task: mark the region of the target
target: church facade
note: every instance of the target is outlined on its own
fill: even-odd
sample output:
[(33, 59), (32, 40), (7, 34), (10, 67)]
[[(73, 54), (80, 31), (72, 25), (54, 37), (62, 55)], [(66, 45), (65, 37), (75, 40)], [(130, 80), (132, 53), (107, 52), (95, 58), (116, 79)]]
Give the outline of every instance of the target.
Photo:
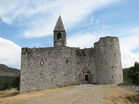
[(21, 61), (21, 66), (20, 87), (20, 91), (21, 93), (26, 92), (44, 89), (50, 88), (61, 87), (70, 85), (85, 84), (118, 84), (123, 82), (123, 77), (121, 61), (121, 57), (120, 50), (119, 41), (117, 37), (111, 37), (109, 36), (100, 38), (100, 40), (99, 41), (95, 43), (93, 48), (88, 48), (82, 49), (75, 47), (67, 47), (66, 44), (66, 33), (61, 17), (59, 17), (55, 27), (54, 30), (54, 47), (42, 48), (22, 48)]

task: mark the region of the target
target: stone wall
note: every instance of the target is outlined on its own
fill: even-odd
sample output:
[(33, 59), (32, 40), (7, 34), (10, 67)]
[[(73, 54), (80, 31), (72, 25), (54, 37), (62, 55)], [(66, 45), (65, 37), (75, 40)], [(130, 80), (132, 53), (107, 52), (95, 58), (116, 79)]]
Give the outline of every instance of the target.
[(50, 88), (65, 86), (70, 85), (82, 84), (87, 83), (91, 84), (95, 83), (100, 84), (118, 84), (123, 82), (123, 77), (121, 61), (121, 56), (120, 52), (119, 41), (117, 37), (105, 37), (100, 39), (96, 44), (95, 42), (94, 48), (81, 49), (72, 47), (62, 47), (40, 48), (22, 48), (21, 63), (21, 74), (20, 89), (20, 93), (25, 92)]
[(99, 40), (99, 42), (95, 43), (94, 47), (95, 49), (95, 58), (97, 73), (97, 83), (102, 84), (110, 83), (111, 84), (115, 84), (122, 83), (123, 81), (123, 77), (121, 61), (121, 56), (120, 52), (119, 41), (117, 37), (104, 37)]
[(49, 88), (58, 87), (62, 86), (73, 85), (77, 84), (86, 83), (84, 80), (84, 73), (88, 73), (89, 72), (84, 72), (84, 70), (89, 70), (90, 76), (89, 75), (89, 80), (87, 83), (96, 83), (96, 79), (94, 59), (94, 50), (93, 48), (89, 49), (85, 49), (81, 50), (77, 48), (63, 47), (53, 47), (49, 48), (22, 48), (22, 52), (21, 69), (21, 75), (20, 92), (26, 92), (35, 90), (39, 90)]
[[(78, 66), (80, 70), (80, 77), (81, 75), (80, 79), (80, 83), (96, 83), (96, 71), (94, 59), (95, 55), (94, 50), (93, 48), (87, 48), (85, 49), (78, 49), (77, 52), (77, 57), (78, 55), (77, 59), (79, 64)], [(86, 70), (90, 71), (86, 73), (88, 73), (91, 74), (89, 80), (89, 82), (87, 82), (84, 80), (86, 72), (83, 72)]]

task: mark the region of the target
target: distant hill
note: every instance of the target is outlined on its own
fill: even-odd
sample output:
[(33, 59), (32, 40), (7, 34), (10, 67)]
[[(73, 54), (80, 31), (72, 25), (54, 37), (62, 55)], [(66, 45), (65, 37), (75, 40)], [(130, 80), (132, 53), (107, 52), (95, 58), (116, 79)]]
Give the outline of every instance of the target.
[(0, 64), (0, 76), (19, 76), (20, 72), (20, 70), (12, 68), (9, 67), (3, 64)]

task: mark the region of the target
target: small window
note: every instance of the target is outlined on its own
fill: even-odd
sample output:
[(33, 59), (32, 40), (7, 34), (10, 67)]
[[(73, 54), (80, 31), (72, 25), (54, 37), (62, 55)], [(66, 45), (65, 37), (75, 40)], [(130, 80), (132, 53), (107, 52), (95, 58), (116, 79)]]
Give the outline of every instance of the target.
[(69, 61), (67, 57), (66, 62), (67, 64)]
[(60, 40), (61, 40), (61, 33), (58, 33), (57, 35), (57, 39)]

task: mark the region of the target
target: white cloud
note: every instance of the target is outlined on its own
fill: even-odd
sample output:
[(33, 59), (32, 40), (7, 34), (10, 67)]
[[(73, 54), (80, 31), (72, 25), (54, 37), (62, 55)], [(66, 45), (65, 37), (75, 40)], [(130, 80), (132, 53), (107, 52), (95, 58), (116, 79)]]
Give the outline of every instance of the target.
[(78, 34), (78, 36), (74, 35), (68, 38), (67, 43), (68, 46), (74, 47), (87, 48), (95, 46), (92, 44), (97, 41), (98, 41), (99, 37), (95, 35), (89, 33), (85, 33), (85, 35), (83, 34)]
[(137, 28), (133, 28), (130, 33), (132, 33), (130, 34), (134, 33), (134, 35), (139, 35), (139, 27), (135, 27)]
[(69, 28), (74, 26), (83, 20), (89, 13), (94, 11), (97, 9), (119, 0), (51, 0), (53, 1), (47, 0), (13, 0), (11, 1), (7, 0), (3, 0), (5, 1), (0, 1), (0, 16), (4, 22), (8, 23), (12, 23), (15, 19), (18, 21), (20, 21), (20, 25), (23, 24), (27, 27), (25, 30), (23, 35), (26, 37), (40, 37), (44, 36), (49, 35), (51, 34), (53, 29), (55, 25), (55, 23), (58, 17), (59, 13), (61, 14), (65, 25), (65, 27)]
[(13, 42), (9, 40), (7, 40), (3, 38), (0, 37), (0, 62), (1, 64), (5, 64), (9, 66), (19, 68), (20, 66), (20, 59), (21, 51), (21, 47), (16, 44)]
[(121, 37), (122, 46), (124, 49), (129, 50), (133, 50), (137, 48), (139, 48), (139, 35), (135, 35), (133, 31), (132, 35), (126, 36), (122, 38)]
[(134, 65), (135, 61), (138, 61), (139, 63), (139, 52), (133, 52), (135, 51), (133, 50), (138, 50), (139, 51), (139, 27), (129, 30), (129, 35), (126, 36), (121, 38), (120, 40), (121, 44), (121, 48), (122, 52), (120, 53), (122, 53), (123, 67), (129, 67)]
[(139, 63), (139, 53), (135, 53), (130, 50), (124, 50), (124, 47), (121, 47), (121, 51), (122, 61), (122, 65), (124, 68), (133, 66), (136, 61), (138, 61)]
[(20, 3), (19, 0), (9, 0), (11, 1), (7, 0), (1, 0), (0, 3), (0, 16), (4, 22), (9, 23), (7, 24), (11, 24), (16, 18), (18, 16), (22, 14), (23, 14), (24, 10), (26, 7), (29, 0), (25, 0), (27, 1), (25, 2), (22, 0), (20, 0)]

